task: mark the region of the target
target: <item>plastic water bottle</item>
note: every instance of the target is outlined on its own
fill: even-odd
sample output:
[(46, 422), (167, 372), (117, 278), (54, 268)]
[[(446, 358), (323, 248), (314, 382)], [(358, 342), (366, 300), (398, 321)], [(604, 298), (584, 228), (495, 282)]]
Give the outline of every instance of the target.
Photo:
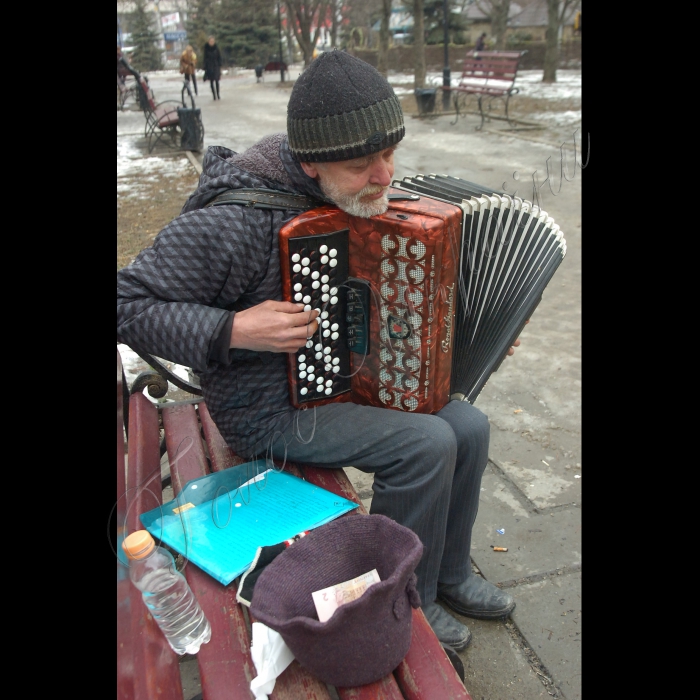
[(179, 654), (196, 654), (202, 645), (211, 639), (211, 627), (184, 576), (176, 569), (173, 557), (166, 549), (156, 546), (152, 536), (146, 530), (138, 530), (124, 539), (122, 546), (130, 562), (129, 572), (131, 581), (141, 591), (144, 602), (174, 651)]

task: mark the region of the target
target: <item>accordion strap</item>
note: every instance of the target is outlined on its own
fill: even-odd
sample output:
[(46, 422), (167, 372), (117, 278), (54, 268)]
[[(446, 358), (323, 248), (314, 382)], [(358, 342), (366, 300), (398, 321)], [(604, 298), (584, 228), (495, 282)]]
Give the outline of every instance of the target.
[(309, 210), (325, 203), (303, 195), (286, 193), (274, 190), (251, 188), (242, 188), (234, 190), (230, 190), (219, 195), (209, 202), (205, 207), (219, 206), (232, 204), (236, 204), (259, 209), (272, 209), (281, 210), (292, 209)]

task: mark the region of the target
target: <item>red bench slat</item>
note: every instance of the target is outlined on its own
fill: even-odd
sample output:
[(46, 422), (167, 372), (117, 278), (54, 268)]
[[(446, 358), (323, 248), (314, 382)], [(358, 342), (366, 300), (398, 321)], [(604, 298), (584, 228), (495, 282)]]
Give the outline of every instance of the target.
[[(128, 577), (128, 569), (117, 559), (117, 700), (134, 700), (134, 668), (133, 664), (134, 646), (131, 631), (131, 605), (132, 585)], [(123, 410), (123, 379), (121, 358), (117, 349), (117, 493), (115, 510), (116, 546), (120, 546), (121, 541), (125, 535), (125, 525), (127, 508), (126, 499), (126, 485)]]
[(193, 564), (188, 564), (185, 569), (186, 577), (212, 627), (212, 637), (209, 643), (202, 646), (198, 654), (200, 678), (204, 700), (242, 700), (254, 697), (250, 689), (250, 683), (257, 674), (250, 653), (250, 639), (241, 607), (236, 600), (236, 587), (234, 583), (225, 587), (213, 579)]
[(212, 418), (205, 403), (201, 402), (198, 406), (199, 415), (205, 437), (211, 463), (212, 471), (217, 471), (244, 463), (246, 461), (240, 457), (230, 448), (221, 435)]
[[(193, 564), (187, 563), (184, 573), (212, 627), (212, 637), (209, 643), (202, 646), (197, 656), (204, 700), (229, 700), (233, 698), (253, 698), (249, 683), (257, 675), (250, 653), (250, 640), (242, 611), (236, 599), (236, 587), (233, 583), (228, 586), (223, 586)], [(172, 478), (173, 490), (176, 496), (188, 481), (206, 475), (208, 470), (196, 413), (193, 404), (163, 409), (162, 413)]]
[[(129, 398), (129, 447), (127, 477), (127, 498), (126, 535), (143, 527), (138, 518), (141, 512), (155, 508), (162, 500), (159, 451), (159, 433), (157, 409), (142, 393), (136, 393)], [(131, 626), (135, 700), (150, 700), (157, 698), (164, 700), (182, 700), (182, 688), (179, 670), (179, 657), (170, 647), (142, 600), (140, 592), (129, 582), (130, 588), (129, 603), (132, 617)]]
[(176, 496), (188, 481), (205, 476), (208, 472), (208, 467), (202, 444), (197, 414), (193, 404), (170, 407), (163, 407), (162, 412), (162, 417), (166, 438), (166, 444), (172, 479), (173, 490)]
[(408, 653), (394, 673), (405, 698), (409, 700), (431, 700), (436, 697), (442, 700), (473, 700), (463, 685), (450, 661), (421, 610), (413, 610), (412, 641)]

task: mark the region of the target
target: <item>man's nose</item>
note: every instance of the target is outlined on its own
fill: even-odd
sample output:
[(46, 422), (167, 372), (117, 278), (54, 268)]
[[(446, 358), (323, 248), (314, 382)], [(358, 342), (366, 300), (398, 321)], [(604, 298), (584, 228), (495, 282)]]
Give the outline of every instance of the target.
[(382, 158), (378, 158), (373, 164), (369, 182), (372, 184), (377, 184), (385, 187), (390, 186), (394, 171), (393, 163), (389, 162)]

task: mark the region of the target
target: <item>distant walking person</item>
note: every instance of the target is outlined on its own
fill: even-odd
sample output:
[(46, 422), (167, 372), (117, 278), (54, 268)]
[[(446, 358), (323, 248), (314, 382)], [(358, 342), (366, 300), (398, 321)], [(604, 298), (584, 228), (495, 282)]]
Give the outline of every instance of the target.
[(484, 31), (479, 37), (476, 42), (475, 51), (478, 52), (485, 51), (487, 47), (486, 46), (486, 42), (485, 40), (487, 35)]
[(215, 42), (215, 36), (210, 36), (207, 43), (204, 47), (204, 74), (203, 81), (209, 80), (214, 100), (220, 99), (220, 93), (219, 84), (221, 72), (222, 60), (221, 52)]
[(184, 75), (185, 81), (189, 83), (191, 78), (194, 88), (195, 95), (198, 95), (195, 71), (197, 57), (191, 45), (187, 45), (180, 58), (180, 73)]

